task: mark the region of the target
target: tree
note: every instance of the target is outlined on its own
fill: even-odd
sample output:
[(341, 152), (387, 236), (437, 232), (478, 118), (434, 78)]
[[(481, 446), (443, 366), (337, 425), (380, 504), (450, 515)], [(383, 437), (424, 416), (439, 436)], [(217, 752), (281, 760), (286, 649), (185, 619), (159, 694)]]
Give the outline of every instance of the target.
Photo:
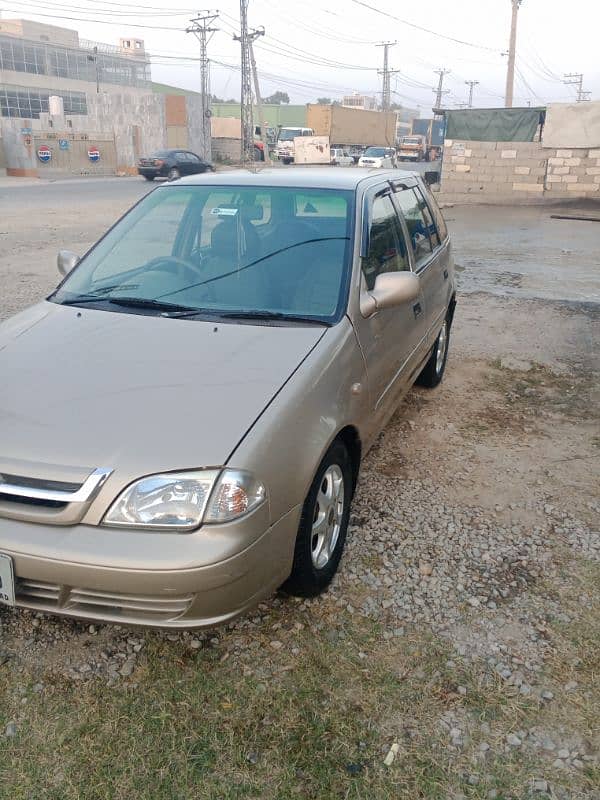
[(319, 97), (321, 98), (317, 98), (317, 104), (329, 105), (332, 104), (332, 99), (327, 97)]
[(264, 98), (263, 101), (266, 104), (278, 104), (276, 105), (285, 104), (289, 104), (290, 100), (289, 95), (285, 92), (280, 91), (276, 91), (270, 96)]

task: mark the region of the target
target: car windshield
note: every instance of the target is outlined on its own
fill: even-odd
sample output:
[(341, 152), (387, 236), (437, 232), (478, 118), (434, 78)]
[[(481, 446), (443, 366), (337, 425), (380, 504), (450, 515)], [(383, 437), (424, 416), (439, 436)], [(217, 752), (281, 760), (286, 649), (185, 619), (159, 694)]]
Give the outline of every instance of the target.
[(297, 137), (303, 136), (302, 129), (298, 128), (299, 129), (281, 129), (279, 133), (279, 140), (283, 141), (292, 140)]
[(415, 144), (419, 144), (420, 142), (419, 138), (413, 137), (405, 137), (403, 140), (403, 144), (408, 144), (410, 145)]
[(386, 150), (382, 147), (368, 147), (364, 153), (365, 156), (382, 157), (386, 155)]
[(335, 323), (345, 311), (347, 278), (351, 261), (354, 195), (352, 191), (285, 187), (197, 185), (161, 187), (144, 198), (88, 254), (49, 299), (58, 303), (91, 305), (96, 308), (134, 313), (153, 313), (219, 316), (263, 314)]

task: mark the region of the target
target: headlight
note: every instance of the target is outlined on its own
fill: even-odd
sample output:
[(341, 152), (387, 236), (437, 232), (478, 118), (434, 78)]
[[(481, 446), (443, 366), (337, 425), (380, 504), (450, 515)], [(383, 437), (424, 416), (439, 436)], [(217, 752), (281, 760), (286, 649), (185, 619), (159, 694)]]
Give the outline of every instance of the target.
[(189, 531), (197, 528), (203, 523), (218, 523), (232, 520), (252, 510), (266, 499), (265, 487), (249, 473), (243, 471), (227, 470), (206, 470), (153, 475), (139, 480), (124, 490), (111, 507), (103, 520), (103, 524), (109, 526)]

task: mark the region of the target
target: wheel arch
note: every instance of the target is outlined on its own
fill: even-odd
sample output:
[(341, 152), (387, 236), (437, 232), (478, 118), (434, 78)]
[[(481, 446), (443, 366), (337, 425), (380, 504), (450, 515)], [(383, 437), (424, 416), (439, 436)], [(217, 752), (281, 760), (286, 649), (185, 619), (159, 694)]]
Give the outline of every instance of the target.
[(352, 468), (353, 490), (356, 488), (359, 476), (362, 453), (362, 443), (357, 428), (351, 425), (347, 425), (338, 432), (333, 441), (341, 441), (345, 446), (350, 456)]

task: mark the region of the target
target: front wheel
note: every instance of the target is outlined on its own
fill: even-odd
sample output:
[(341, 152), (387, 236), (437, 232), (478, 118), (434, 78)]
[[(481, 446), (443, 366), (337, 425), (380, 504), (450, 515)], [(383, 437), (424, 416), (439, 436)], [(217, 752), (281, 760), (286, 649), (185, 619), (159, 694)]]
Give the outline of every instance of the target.
[(441, 381), (444, 374), (447, 360), (450, 331), (450, 326), (448, 316), (444, 321), (436, 340), (430, 356), (425, 366), (417, 379), (417, 383), (427, 388), (435, 388)]
[(174, 167), (169, 170), (168, 175), (168, 181), (172, 181), (176, 180), (180, 178), (180, 171), (175, 167)]
[(336, 572), (343, 552), (348, 526), (353, 487), (352, 470), (348, 451), (342, 442), (336, 441), (332, 445), (322, 461), (311, 486), (303, 507), (296, 541), (292, 573), (282, 588), (294, 595), (305, 597), (316, 596), (326, 589)]

